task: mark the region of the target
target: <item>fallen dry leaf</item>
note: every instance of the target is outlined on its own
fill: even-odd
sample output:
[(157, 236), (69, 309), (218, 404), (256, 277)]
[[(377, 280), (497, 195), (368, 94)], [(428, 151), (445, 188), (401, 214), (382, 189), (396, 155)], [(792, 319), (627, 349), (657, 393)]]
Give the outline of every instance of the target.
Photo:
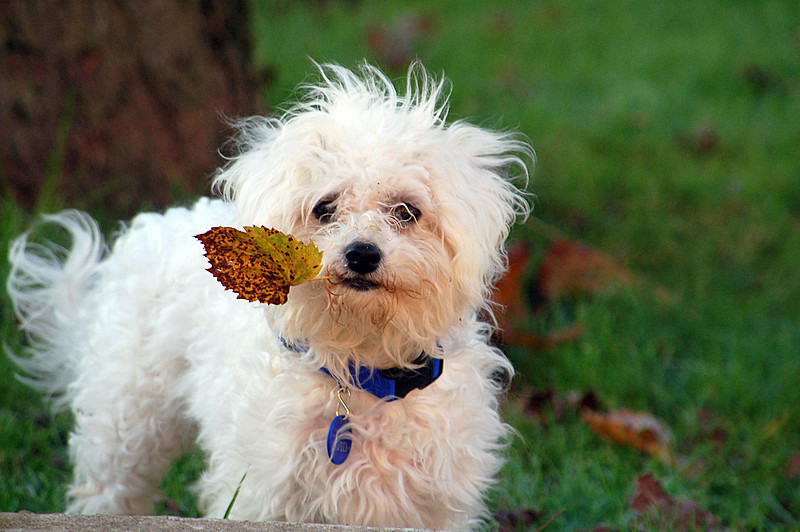
[(695, 501), (684, 499), (678, 499), (670, 495), (653, 475), (647, 473), (637, 478), (634, 495), (630, 500), (631, 507), (635, 513), (646, 520), (645, 527), (657, 525), (660, 531), (674, 531), (715, 530), (721, 527), (719, 519), (709, 511), (703, 508)]
[(516, 317), (524, 315), (527, 311), (522, 295), (524, 291), (524, 277), (531, 262), (530, 247), (527, 243), (523, 242), (510, 246), (507, 253), (508, 261), (508, 268), (505, 274), (496, 284), (492, 299), (496, 303), (502, 307), (498, 315), (498, 320), (509, 321)]
[(601, 413), (595, 412), (588, 408), (583, 408), (581, 414), (584, 420), (590, 428), (600, 435), (616, 443), (633, 447), (652, 456), (660, 458), (670, 463), (674, 463), (670, 432), (665, 423), (651, 414), (624, 409), (613, 410), (607, 413)]
[(676, 137), (676, 143), (682, 149), (695, 155), (702, 156), (714, 154), (720, 150), (720, 135), (717, 128), (712, 125), (705, 124), (697, 127), (693, 132), (681, 134)]
[(555, 332), (547, 335), (541, 335), (528, 331), (519, 330), (515, 328), (510, 328), (500, 331), (499, 337), (501, 344), (527, 347), (536, 350), (547, 350), (552, 349), (562, 344), (576, 342), (583, 334), (583, 327), (576, 325)]
[(498, 510), (495, 515), (495, 518), (499, 527), (499, 532), (515, 532), (519, 530), (531, 530), (533, 525), (541, 518), (541, 514), (535, 510), (529, 509), (521, 509), (506, 511)]
[(437, 26), (436, 20), (432, 16), (420, 13), (412, 10), (403, 14), (390, 24), (376, 25), (371, 28), (366, 37), (366, 42), (369, 49), (379, 58), (381, 63), (387, 64), (391, 69), (400, 69), (409, 64), (417, 55), (417, 49), (420, 43), (434, 32)]
[(544, 425), (548, 424), (551, 420), (557, 422), (562, 420), (566, 414), (574, 414), (585, 409), (596, 410), (602, 408), (602, 403), (598, 394), (592, 390), (583, 393), (575, 391), (562, 395), (557, 394), (553, 387), (548, 387), (544, 389), (534, 389), (529, 392), (522, 405), (523, 411), (529, 416)]
[(523, 410), (525, 414), (537, 420), (540, 424), (544, 425), (548, 424), (550, 417), (550, 411), (557, 420), (563, 415), (563, 401), (558, 401), (555, 390), (551, 387), (541, 390), (534, 389), (530, 392), (524, 403)]
[(536, 350), (546, 350), (551, 349), (563, 343), (574, 342), (582, 336), (584, 330), (578, 326), (569, 327), (548, 335), (541, 335), (521, 329), (515, 324), (531, 314), (523, 298), (525, 291), (525, 275), (528, 270), (531, 260), (529, 244), (523, 242), (512, 245), (508, 251), (508, 269), (505, 275), (497, 282), (493, 295), (493, 301), (499, 305), (495, 314), (499, 328), (495, 335), (495, 341), (500, 344), (526, 347)]
[(202, 242), (206, 250), (205, 255), (212, 266), (208, 269), (225, 288), (237, 292), (237, 298), (271, 304), (282, 304), (287, 301), (289, 289), (312, 279), (318, 274), (321, 268), (322, 253), (313, 242), (306, 244), (291, 236), (274, 229), (249, 226), (242, 231), (229, 227), (216, 227), (196, 237)]
[(800, 477), (800, 451), (792, 455), (787, 461), (784, 467), (784, 475), (788, 478)]
[(714, 445), (715, 451), (721, 451), (728, 442), (729, 438), (728, 430), (723, 425), (723, 419), (709, 410), (701, 409), (697, 415), (700, 431), (699, 435), (705, 440), (710, 440)]
[[(531, 285), (529, 293), (529, 301), (534, 309), (551, 301), (568, 296), (586, 294), (590, 295), (607, 290), (616, 286), (629, 285), (645, 289), (667, 303), (673, 303), (678, 299), (671, 291), (638, 275), (618, 262), (608, 254), (572, 239), (564, 231), (535, 217), (531, 217), (525, 225), (538, 234), (550, 244), (539, 266), (536, 276), (536, 282)], [(580, 218), (574, 224), (580, 225), (586, 221)]]
[(537, 275), (539, 293), (549, 301), (585, 294), (591, 295), (600, 293), (616, 285), (626, 285), (632, 283), (636, 277), (630, 270), (618, 264), (605, 254), (576, 241), (559, 239), (552, 242), (540, 264)]

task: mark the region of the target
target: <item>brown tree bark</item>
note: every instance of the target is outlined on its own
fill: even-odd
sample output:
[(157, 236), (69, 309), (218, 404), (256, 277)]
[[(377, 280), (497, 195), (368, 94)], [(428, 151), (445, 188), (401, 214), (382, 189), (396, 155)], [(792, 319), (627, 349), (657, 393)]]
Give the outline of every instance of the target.
[(210, 175), (223, 162), (217, 151), (230, 132), (224, 120), (260, 112), (258, 89), (250, 59), (250, 36), (245, 0), (215, 2), (208, 0), (138, 0), (134, 2), (99, 0), (16, 0), (0, 2), (0, 164), (1, 192), (29, 208), (38, 203), (46, 207), (75, 206), (92, 210), (105, 209), (117, 216), (130, 216), (144, 206), (162, 208), (176, 200), (207, 192)]

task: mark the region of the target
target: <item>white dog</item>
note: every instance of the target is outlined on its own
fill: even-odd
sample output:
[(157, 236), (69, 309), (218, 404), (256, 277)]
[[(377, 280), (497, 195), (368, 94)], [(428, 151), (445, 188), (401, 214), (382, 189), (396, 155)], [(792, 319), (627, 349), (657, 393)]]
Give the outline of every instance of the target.
[[(241, 485), (229, 517), (244, 520), (277, 520), (450, 529), (473, 529), (486, 517), (485, 494), (501, 466), (503, 442), (509, 430), (499, 417), (498, 401), (513, 368), (502, 354), (487, 343), (491, 327), (476, 317), (487, 310), (492, 285), (505, 268), (504, 241), (513, 222), (529, 210), (524, 194), (510, 183), (509, 168), (525, 179), (529, 147), (509, 134), (490, 131), (461, 122), (446, 124), (446, 85), (415, 65), (410, 69), (405, 94), (399, 94), (384, 75), (366, 64), (358, 74), (337, 66), (320, 67), (321, 82), (304, 88), (307, 96), (279, 119), (252, 118), (241, 123), (236, 155), (214, 180), (224, 199), (202, 199), (192, 207), (138, 215), (107, 250), (94, 220), (73, 210), (47, 218), (68, 231), (73, 243), (69, 252), (21, 238), (12, 244), (8, 289), (30, 344), (27, 356), (16, 358), (34, 385), (74, 411), (76, 426), (68, 441), (74, 469), (68, 511), (82, 513), (151, 513), (163, 476), (174, 459), (196, 440), (207, 456), (207, 468), (199, 483), (200, 505), (206, 515), (221, 518)], [(317, 244), (324, 253), (322, 274), (333, 280), (293, 286), (285, 306), (267, 305), (240, 300), (210, 275), (202, 244), (194, 237), (214, 226), (269, 226)]]

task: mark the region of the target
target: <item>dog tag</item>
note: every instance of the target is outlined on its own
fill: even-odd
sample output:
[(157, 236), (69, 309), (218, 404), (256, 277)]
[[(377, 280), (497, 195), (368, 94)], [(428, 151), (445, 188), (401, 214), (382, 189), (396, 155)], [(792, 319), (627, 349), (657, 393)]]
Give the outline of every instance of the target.
[(350, 437), (350, 428), (347, 426), (348, 422), (342, 414), (335, 417), (330, 426), (327, 439), (327, 452), (331, 462), (337, 465), (342, 464), (348, 457), (351, 449), (352, 441)]

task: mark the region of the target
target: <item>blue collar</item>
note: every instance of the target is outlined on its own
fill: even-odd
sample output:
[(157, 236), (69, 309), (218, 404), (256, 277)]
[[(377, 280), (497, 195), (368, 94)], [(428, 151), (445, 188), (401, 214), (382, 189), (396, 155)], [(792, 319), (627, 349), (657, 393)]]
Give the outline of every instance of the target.
[[(368, 392), (381, 399), (391, 401), (402, 398), (412, 391), (425, 388), (439, 378), (443, 371), (443, 359), (430, 357), (427, 353), (423, 352), (412, 362), (418, 368), (414, 369), (395, 368), (383, 369), (375, 369), (367, 367), (356, 368), (354, 364), (349, 364), (349, 383), (345, 383)], [(293, 344), (281, 338), (281, 342), (288, 348), (294, 351), (302, 353), (308, 351), (308, 346)], [(321, 370), (327, 374), (332, 376), (331, 372), (323, 366)]]

